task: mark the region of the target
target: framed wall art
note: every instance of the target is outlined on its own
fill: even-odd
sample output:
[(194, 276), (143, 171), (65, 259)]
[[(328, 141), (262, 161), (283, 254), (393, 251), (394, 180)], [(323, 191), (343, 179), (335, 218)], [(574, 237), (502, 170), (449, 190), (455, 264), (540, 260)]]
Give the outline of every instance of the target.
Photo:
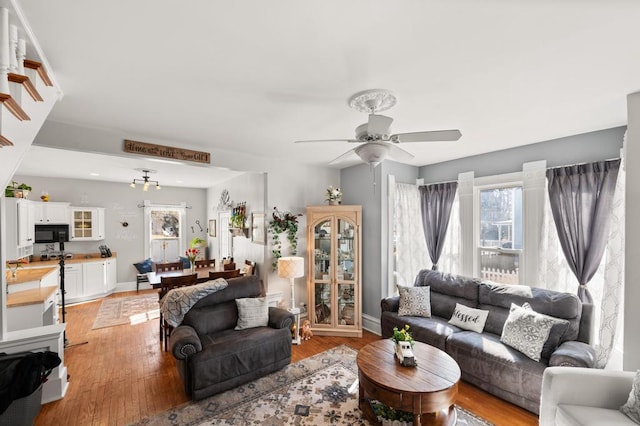
[(251, 239), (253, 243), (265, 245), (266, 243), (266, 236), (265, 217), (265, 213), (252, 213), (251, 226)]
[(209, 219), (208, 232), (210, 237), (216, 237), (216, 220), (214, 219)]

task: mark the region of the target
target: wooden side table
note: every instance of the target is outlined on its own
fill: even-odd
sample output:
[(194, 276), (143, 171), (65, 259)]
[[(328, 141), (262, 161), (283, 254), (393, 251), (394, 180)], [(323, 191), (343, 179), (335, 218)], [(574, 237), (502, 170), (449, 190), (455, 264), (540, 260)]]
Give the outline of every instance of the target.
[(456, 362), (446, 353), (432, 346), (416, 341), (413, 350), (417, 363), (417, 367), (403, 367), (394, 356), (394, 344), (389, 338), (368, 344), (360, 350), (357, 356), (359, 383), (359, 406), (368, 420), (375, 424), (380, 424), (375, 415), (369, 401), (375, 399), (392, 408), (412, 413), (414, 426), (427, 425), (455, 425), (457, 416), (454, 404), (458, 391), (458, 383), (460, 379), (460, 369)]

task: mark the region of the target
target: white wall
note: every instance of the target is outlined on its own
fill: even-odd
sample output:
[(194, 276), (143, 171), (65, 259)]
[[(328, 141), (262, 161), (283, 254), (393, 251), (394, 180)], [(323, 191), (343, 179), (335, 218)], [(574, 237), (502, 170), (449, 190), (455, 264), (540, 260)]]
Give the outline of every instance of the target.
[(624, 370), (634, 371), (640, 368), (640, 334), (634, 327), (640, 323), (640, 311), (635, 306), (640, 300), (640, 286), (637, 278), (640, 274), (640, 265), (638, 261), (640, 257), (640, 242), (637, 238), (640, 234), (640, 222), (634, 219), (640, 217), (640, 173), (640, 92), (631, 94), (627, 96), (628, 114), (628, 130), (626, 144), (626, 200), (625, 224), (626, 228), (625, 249), (625, 276), (624, 343), (624, 349), (623, 366)]
[[(188, 206), (185, 225), (187, 244), (195, 235), (206, 240), (206, 190), (162, 186), (161, 190), (151, 189), (144, 193), (141, 187), (130, 188), (128, 184), (75, 179), (46, 178), (17, 175), (13, 179), (30, 184), (34, 190), (31, 199), (37, 199), (43, 190), (47, 190), (50, 196), (50, 201), (70, 202), (73, 206), (86, 206), (105, 207), (105, 225), (106, 237), (104, 241), (86, 242), (70, 242), (65, 245), (65, 250), (72, 253), (99, 252), (98, 245), (105, 244), (117, 253), (117, 283), (135, 282), (135, 269), (132, 264), (145, 259), (144, 246), (143, 209), (138, 207), (145, 199), (155, 203), (179, 204), (184, 201)], [(35, 246), (34, 255), (39, 255), (40, 244)], [(196, 224), (197, 219), (203, 227), (202, 232)], [(124, 221), (128, 223), (127, 227), (121, 226)]]

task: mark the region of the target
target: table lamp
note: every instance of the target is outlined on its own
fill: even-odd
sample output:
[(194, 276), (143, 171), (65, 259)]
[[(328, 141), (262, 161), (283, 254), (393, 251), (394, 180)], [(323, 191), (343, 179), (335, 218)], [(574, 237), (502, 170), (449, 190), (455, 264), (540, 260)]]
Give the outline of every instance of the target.
[(300, 277), (304, 277), (304, 258), (300, 257), (282, 257), (278, 259), (278, 273), (279, 277), (290, 279), (291, 291), (291, 307), (290, 311), (293, 313), (299, 313), (299, 309), (295, 305), (295, 292), (294, 279)]

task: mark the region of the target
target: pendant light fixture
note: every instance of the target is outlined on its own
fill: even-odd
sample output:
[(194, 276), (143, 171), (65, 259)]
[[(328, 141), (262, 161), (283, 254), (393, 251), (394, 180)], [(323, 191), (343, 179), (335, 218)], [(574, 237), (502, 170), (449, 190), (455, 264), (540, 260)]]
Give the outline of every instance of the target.
[(156, 191), (157, 190), (161, 189), (158, 181), (154, 180), (150, 180), (149, 173), (152, 172), (156, 172), (155, 170), (145, 169), (135, 169), (142, 171), (143, 175), (142, 179), (136, 179), (135, 177), (130, 185), (131, 188), (135, 188), (137, 184), (142, 184), (143, 191), (148, 191), (150, 185), (155, 184)]

